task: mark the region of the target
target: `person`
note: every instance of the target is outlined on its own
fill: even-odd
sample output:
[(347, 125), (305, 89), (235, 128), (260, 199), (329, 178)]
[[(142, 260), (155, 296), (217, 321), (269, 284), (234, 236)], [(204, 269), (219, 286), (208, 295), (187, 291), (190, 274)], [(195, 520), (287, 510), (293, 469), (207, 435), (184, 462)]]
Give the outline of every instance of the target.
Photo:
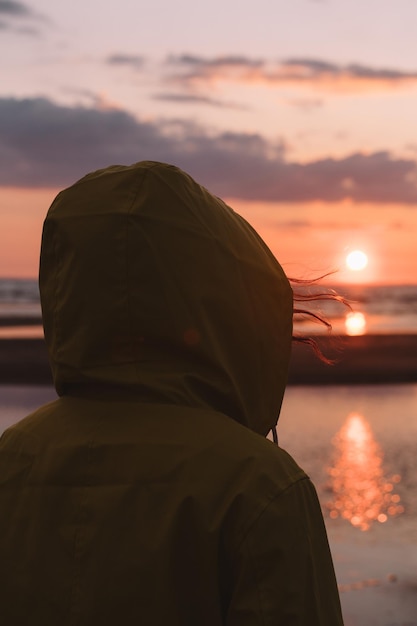
[(56, 197), (45, 219), (40, 260), (40, 290), (45, 336), (58, 397), (4, 432), (0, 444), (0, 623), (9, 626), (107, 625), (182, 626), (337, 626), (342, 624), (340, 604), (323, 518), (314, 487), (297, 462), (265, 436), (276, 426), (285, 387), (291, 348), (293, 301), (289, 280), (268, 247), (245, 220), (180, 169), (168, 164), (143, 161), (130, 166), (113, 166), (89, 174)]

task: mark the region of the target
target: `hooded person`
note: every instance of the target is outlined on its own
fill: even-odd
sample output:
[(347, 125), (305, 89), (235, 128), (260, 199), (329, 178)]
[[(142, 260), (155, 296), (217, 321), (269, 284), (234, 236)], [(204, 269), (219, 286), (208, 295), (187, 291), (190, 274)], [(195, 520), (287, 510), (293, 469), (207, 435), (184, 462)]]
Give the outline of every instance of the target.
[(247, 222), (177, 167), (155, 162), (141, 162), (128, 167), (114, 166), (89, 174), (57, 196), (45, 219), (40, 264), (40, 289), (45, 336), (58, 399), (42, 407), (6, 431), (0, 441), (0, 623), (9, 626), (107, 625), (188, 626), (337, 626), (342, 624), (339, 598), (321, 510), (312, 483), (295, 461), (265, 436), (276, 425), (285, 388), (291, 346), (293, 302), (289, 281), (272, 253)]

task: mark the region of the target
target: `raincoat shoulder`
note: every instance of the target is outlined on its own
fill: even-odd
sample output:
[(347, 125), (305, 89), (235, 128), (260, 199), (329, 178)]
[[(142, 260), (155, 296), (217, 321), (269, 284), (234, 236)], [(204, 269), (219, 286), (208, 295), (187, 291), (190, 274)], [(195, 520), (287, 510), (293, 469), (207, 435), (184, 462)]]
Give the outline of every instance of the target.
[[(335, 626), (342, 623), (334, 573), (319, 505), (311, 481), (286, 452), (224, 415), (209, 410), (132, 402), (107, 402), (66, 397), (42, 408), (6, 432), (0, 442), (0, 470), (4, 479), (0, 492), (0, 503), (9, 516), (0, 518), (0, 530), (7, 541), (0, 542), (0, 555), (2, 564), (0, 613), (9, 625), (24, 623), (30, 610), (32, 624), (64, 623), (70, 616), (84, 626), (98, 619), (104, 626), (122, 619), (124, 624), (202, 624), (223, 626), (288, 623), (300, 626)], [(13, 493), (22, 492), (21, 505), (16, 507)], [(36, 541), (22, 542), (22, 537), (36, 537)], [(113, 427), (117, 415), (118, 429)]]

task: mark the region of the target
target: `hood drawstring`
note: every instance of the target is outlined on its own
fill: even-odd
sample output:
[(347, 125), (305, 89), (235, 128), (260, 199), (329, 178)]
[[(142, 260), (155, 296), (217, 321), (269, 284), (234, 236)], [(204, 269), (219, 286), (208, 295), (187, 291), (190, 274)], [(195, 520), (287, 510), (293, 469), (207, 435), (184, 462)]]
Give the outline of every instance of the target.
[(272, 431), (273, 442), (277, 445), (278, 445), (278, 438), (276, 426), (275, 426), (271, 429)]

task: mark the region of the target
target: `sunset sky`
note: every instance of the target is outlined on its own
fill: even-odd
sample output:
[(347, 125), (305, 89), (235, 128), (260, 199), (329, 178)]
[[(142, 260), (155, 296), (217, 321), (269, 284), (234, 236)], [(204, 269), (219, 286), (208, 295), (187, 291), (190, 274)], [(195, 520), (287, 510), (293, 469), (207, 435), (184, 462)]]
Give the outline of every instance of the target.
[[(89, 171), (117, 163), (128, 164), (144, 159), (167, 161), (183, 168), (214, 193), (221, 196), (257, 228), (291, 276), (305, 277), (337, 269), (336, 282), (417, 283), (417, 0), (259, 0), (255, 3), (235, 0), (212, 0), (203, 4), (195, 0), (155, 0), (146, 4), (138, 0), (57, 2), (0, 0), (0, 277), (35, 277), (38, 269), (39, 243), (43, 216), (56, 193)], [(346, 270), (345, 256), (355, 248), (365, 251), (370, 261), (363, 271)]]

